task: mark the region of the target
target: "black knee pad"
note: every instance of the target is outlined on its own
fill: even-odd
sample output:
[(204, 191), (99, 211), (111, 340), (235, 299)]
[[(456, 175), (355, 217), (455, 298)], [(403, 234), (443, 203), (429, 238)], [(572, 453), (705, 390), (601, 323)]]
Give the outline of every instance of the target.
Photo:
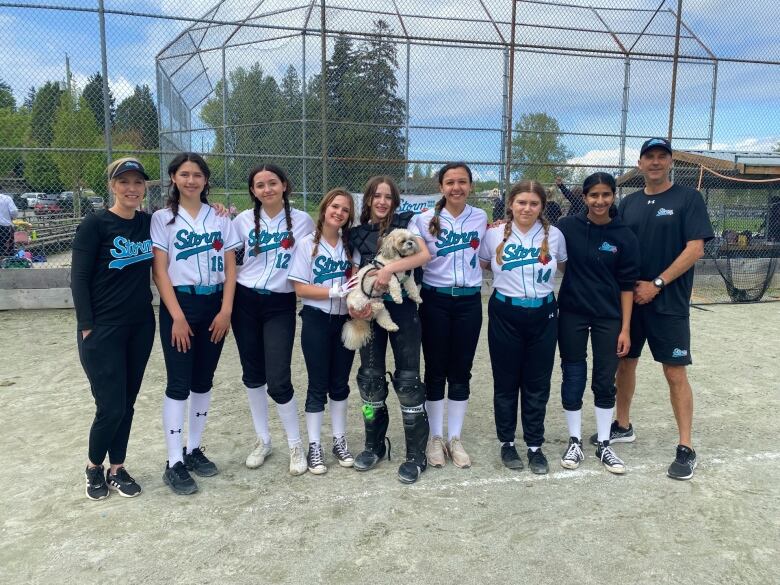
[(360, 368), (357, 375), (357, 382), (360, 394), (364, 402), (379, 404), (380, 403), (384, 404), (388, 394), (388, 385), (382, 370), (371, 368)]
[(469, 399), (470, 395), (470, 386), (467, 382), (466, 384), (460, 383), (450, 383), (448, 387), (448, 399), (456, 401), (464, 401)]
[(397, 370), (392, 378), (394, 387), (403, 411), (403, 407), (416, 407), (423, 404), (425, 400), (425, 387), (420, 378), (418, 372), (409, 370)]

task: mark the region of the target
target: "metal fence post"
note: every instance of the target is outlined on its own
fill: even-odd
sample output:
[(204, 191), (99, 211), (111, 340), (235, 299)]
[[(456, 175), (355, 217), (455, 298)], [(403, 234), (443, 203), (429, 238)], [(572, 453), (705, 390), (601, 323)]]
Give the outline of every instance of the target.
[(112, 148), (111, 127), (110, 104), (107, 63), (107, 51), (105, 25), (105, 21), (104, 0), (98, 0), (98, 12), (99, 18), (100, 40), (102, 81), (102, 94), (104, 114), (104, 136), (106, 151), (106, 156), (107, 164), (111, 164), (113, 157)]

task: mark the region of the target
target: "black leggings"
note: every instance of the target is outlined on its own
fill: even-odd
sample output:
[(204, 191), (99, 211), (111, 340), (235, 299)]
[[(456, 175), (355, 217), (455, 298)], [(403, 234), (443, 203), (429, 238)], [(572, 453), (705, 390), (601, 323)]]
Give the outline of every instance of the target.
[(349, 394), (349, 379), (355, 352), (345, 348), (341, 340), (342, 329), (348, 315), (332, 315), (312, 306), (304, 306), (300, 313), (302, 320), (301, 345), (308, 374), (308, 388), (305, 407), (305, 412), (323, 412), (328, 398), (338, 401), (345, 400)]
[(372, 319), (370, 323), (372, 332), (370, 340), (365, 346), (360, 349), (361, 367), (384, 372), (386, 361), (385, 357), (388, 339), (389, 338), (395, 360), (395, 371), (412, 371), (419, 374), (420, 364), (421, 330), (421, 323), (416, 303), (405, 297), (401, 305), (391, 301), (385, 301), (385, 306), (389, 312), (392, 319), (400, 327), (397, 332), (389, 333), (378, 325)]
[(190, 392), (199, 393), (207, 393), (212, 389), (214, 375), (224, 343), (224, 339), (217, 343), (211, 342), (211, 333), (208, 329), (221, 308), (222, 302), (222, 292), (209, 295), (194, 295), (176, 291), (176, 298), (194, 335), (190, 338), (191, 346), (189, 351), (181, 352), (171, 345), (173, 320), (163, 302), (160, 306), (160, 337), (165, 361), (167, 376), (166, 396), (175, 400), (186, 400)]
[(462, 401), (469, 399), (471, 371), (482, 324), (482, 314), (481, 293), (464, 296), (452, 296), (425, 289), (420, 292), (423, 299), (419, 312), (422, 329), (422, 346), (425, 362), (425, 371), (426, 399), (432, 401), (443, 400), (445, 393), (445, 384), (449, 383), (448, 399)]
[(245, 386), (255, 388), (268, 384), (268, 394), (277, 404), (285, 404), (293, 398), (294, 391), (291, 380), (291, 363), (296, 324), (295, 310), (296, 306), (295, 293), (282, 293), (260, 294), (239, 284), (236, 288), (234, 307), (232, 315), (232, 324), (243, 373), (242, 380)]
[(81, 331), (77, 331), (77, 342), (80, 361), (87, 375), (95, 402), (96, 410), (89, 437), (89, 461), (100, 466), (108, 453), (110, 464), (124, 464), (134, 412), (134, 404), (139, 391), (154, 339), (155, 326), (154, 317), (150, 307), (148, 319), (138, 324), (113, 326), (96, 324), (87, 338), (83, 340)]
[(540, 447), (544, 441), (544, 422), (549, 396), (557, 337), (557, 302), (553, 300), (537, 308), (526, 308), (499, 301), (494, 293), (488, 302), (488, 342), (494, 382), (494, 407), (497, 435), (500, 442), (514, 442), (517, 423), (518, 395), (520, 399), (521, 417), (524, 441), (529, 446)]
[(563, 409), (571, 411), (581, 410), (587, 379), (587, 344), (589, 333), (591, 341), (593, 362), (591, 385), (594, 396), (594, 403), (597, 408), (614, 408), (616, 395), (615, 378), (619, 359), (617, 355), (617, 342), (622, 322), (618, 319), (597, 318), (561, 310), (559, 318), (559, 345), (563, 378), (561, 386), (561, 396)]

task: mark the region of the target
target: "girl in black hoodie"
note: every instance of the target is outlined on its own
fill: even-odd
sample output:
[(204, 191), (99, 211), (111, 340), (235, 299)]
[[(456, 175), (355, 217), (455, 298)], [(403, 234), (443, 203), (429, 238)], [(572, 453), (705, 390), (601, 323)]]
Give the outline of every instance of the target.
[(559, 343), (562, 373), (561, 396), (570, 436), (568, 446), (560, 463), (566, 469), (576, 469), (583, 460), (581, 425), (582, 402), (587, 378), (587, 340), (590, 332), (593, 360), (591, 386), (594, 398), (598, 443), (596, 454), (610, 473), (625, 474), (626, 466), (609, 445), (610, 429), (616, 393), (614, 381), (619, 358), (625, 356), (630, 348), (630, 326), (634, 285), (639, 276), (639, 246), (635, 234), (615, 216), (614, 206), (616, 183), (611, 175), (602, 172), (589, 175), (583, 183), (583, 199), (587, 209), (579, 214), (562, 218), (557, 225), (566, 238), (569, 259), (559, 294)]

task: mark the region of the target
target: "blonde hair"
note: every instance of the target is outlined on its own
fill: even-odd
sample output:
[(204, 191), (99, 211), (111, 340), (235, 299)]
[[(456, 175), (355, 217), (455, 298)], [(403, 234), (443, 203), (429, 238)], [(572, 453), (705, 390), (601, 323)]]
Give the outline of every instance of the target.
[(503, 239), (496, 250), (496, 261), (499, 266), (503, 264), (502, 256), (505, 244), (511, 235), (512, 226), (514, 219), (511, 206), (515, 197), (522, 193), (532, 193), (538, 196), (541, 202), (541, 207), (538, 219), (542, 224), (544, 231), (544, 238), (540, 249), (539, 260), (545, 265), (549, 259), (549, 242), (548, 240), (550, 225), (544, 215), (544, 211), (547, 203), (547, 194), (544, 188), (539, 182), (532, 180), (523, 180), (513, 186), (507, 198), (506, 205), (506, 211), (507, 221), (505, 225)]

